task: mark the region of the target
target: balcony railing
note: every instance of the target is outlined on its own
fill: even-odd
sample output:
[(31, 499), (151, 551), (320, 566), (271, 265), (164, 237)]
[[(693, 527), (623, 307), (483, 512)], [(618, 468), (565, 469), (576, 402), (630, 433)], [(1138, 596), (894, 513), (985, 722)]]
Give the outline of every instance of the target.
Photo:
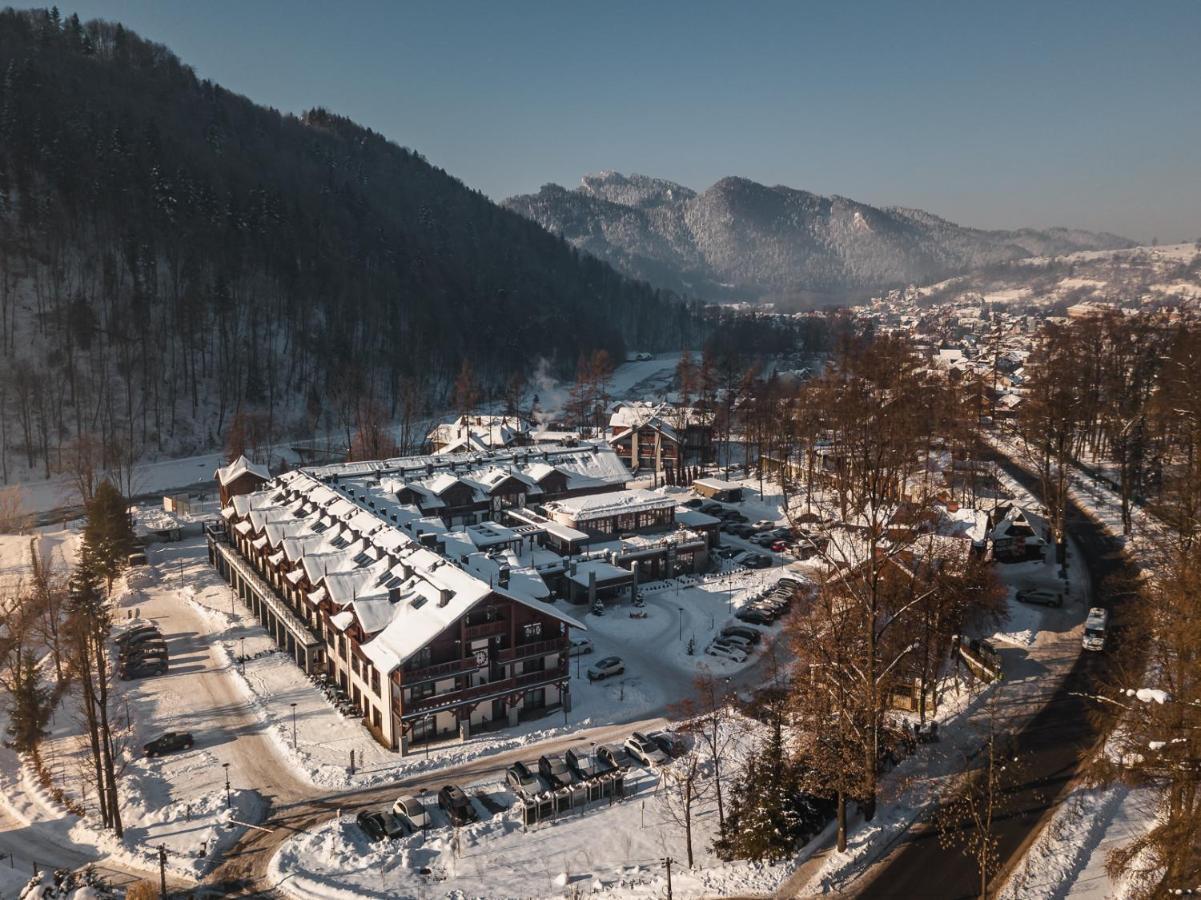
[(562, 638), (546, 640), (522, 644), (501, 651), (498, 655), (498, 662), (505, 663), (536, 656), (541, 656), (566, 650), (566, 644)]
[(526, 673), (519, 676), (489, 682), (461, 690), (442, 693), (405, 704), (405, 718), (455, 707), (475, 700), (499, 696), (540, 684), (549, 684), (569, 677), (566, 666), (562, 665), (551, 669)]
[(474, 655), (441, 663), (412, 669), (404, 669), (402, 679), (405, 684), (409, 684), (457, 675), (466, 672), (473, 671), (480, 666)]
[(218, 550), (224, 558), (227, 564), (241, 575), (251, 586), (260, 599), (304, 647), (320, 643), (319, 639), (313, 635), (308, 626), (302, 621), (277, 592), (256, 570), (229, 545), (217, 545)]
[(466, 627), (465, 632), (466, 640), (471, 641), (491, 637), (497, 635), (502, 635), (508, 633), (508, 621), (504, 619), (502, 619)]

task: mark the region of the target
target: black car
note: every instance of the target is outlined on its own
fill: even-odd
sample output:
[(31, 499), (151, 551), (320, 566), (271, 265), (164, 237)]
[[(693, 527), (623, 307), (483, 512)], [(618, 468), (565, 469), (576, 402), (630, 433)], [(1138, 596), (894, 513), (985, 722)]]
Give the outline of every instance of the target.
[(125, 645), (119, 650), (119, 658), (123, 660), (141, 656), (159, 656), (166, 657), (168, 653), (166, 642), (159, 640), (148, 641)]
[(746, 606), (735, 612), (735, 617), (742, 621), (754, 624), (769, 625), (775, 620), (767, 611), (751, 606)]
[(139, 642), (162, 637), (161, 631), (154, 625), (147, 624), (141, 625), (119, 634), (113, 639), (118, 646), (124, 646)]
[(144, 754), (149, 757), (165, 754), (191, 748), (195, 744), (192, 734), (184, 732), (168, 732), (144, 745)]
[(703, 506), (705, 502), (703, 499), (697, 498), (693, 498), (681, 503), (682, 506), (692, 509), (697, 509)]
[(735, 625), (731, 625), (722, 629), (722, 636), (742, 638), (750, 642), (753, 647), (760, 642), (762, 635), (758, 630), (745, 626)]
[(388, 835), (383, 817), (380, 813), (363, 810), (356, 815), (356, 823), (373, 843), (384, 840)]
[(120, 670), (120, 677), (125, 680), (130, 680), (163, 674), (168, 671), (168, 664), (166, 659), (151, 659), (140, 662), (133, 662), (127, 665), (123, 665)]
[(438, 804), (447, 814), (453, 825), (460, 826), (478, 821), (478, 815), (468, 796), (457, 785), (446, 785), (438, 793)]

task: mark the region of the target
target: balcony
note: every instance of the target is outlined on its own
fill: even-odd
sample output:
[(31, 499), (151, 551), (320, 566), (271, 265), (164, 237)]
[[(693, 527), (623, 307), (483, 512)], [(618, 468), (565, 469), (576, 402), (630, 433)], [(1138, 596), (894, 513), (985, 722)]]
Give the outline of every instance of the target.
[(465, 637), (467, 641), (474, 641), (508, 633), (508, 622), (505, 618), (470, 626), (465, 628)]
[(475, 656), (471, 656), (423, 667), (403, 670), (402, 678), (403, 684), (411, 684), (425, 681), (454, 676), (463, 673), (473, 671), (479, 666)]
[(518, 646), (500, 651), (497, 657), (497, 661), (502, 664), (537, 656), (542, 656), (566, 650), (566, 642), (561, 638), (552, 639), (518, 645)]
[(549, 684), (569, 677), (566, 665), (561, 665), (554, 668), (540, 671), (525, 673), (519, 676), (489, 682), (461, 690), (447, 692), (422, 699), (405, 705), (405, 718), (451, 709), (469, 702), (500, 697), (541, 684)]

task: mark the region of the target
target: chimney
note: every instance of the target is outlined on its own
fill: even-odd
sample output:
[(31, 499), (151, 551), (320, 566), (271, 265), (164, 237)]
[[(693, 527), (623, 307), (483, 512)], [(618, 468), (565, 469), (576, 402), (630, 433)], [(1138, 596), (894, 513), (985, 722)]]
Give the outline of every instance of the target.
[(498, 585), (501, 588), (508, 588), (510, 579), (510, 567), (506, 565), (499, 566)]
[(454, 596), (454, 592), (447, 588), (439, 588), (439, 598), (438, 603), (439, 607), (445, 607)]

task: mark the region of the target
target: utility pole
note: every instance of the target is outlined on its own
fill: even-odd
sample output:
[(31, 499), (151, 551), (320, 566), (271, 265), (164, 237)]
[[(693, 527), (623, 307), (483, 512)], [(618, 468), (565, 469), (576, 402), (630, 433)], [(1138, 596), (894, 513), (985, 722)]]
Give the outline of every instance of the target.
[(165, 869), (167, 854), (165, 845), (160, 844), (158, 851), (160, 870), (160, 898), (167, 898), (167, 887)]
[(230, 762), (224, 762), (222, 765), (225, 771), (225, 787), (227, 798), (227, 810), (232, 808), (230, 788), (229, 771)]
[(672, 900), (671, 866), (674, 860), (670, 857), (666, 857), (664, 861), (666, 868), (667, 892), (667, 900)]
[(293, 747), (295, 751), (297, 748), (297, 738), (296, 715), (296, 711), (297, 703), (292, 701), (291, 706), (292, 715)]

